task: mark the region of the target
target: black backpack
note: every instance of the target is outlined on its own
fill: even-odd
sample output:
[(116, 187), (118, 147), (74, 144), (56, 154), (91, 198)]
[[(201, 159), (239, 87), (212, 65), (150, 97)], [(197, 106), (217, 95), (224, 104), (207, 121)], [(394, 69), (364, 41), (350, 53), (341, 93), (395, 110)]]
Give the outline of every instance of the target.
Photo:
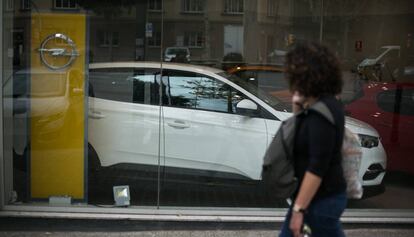
[[(298, 115), (306, 112), (306, 110), (297, 114), (282, 122), (282, 123), (274, 138), (265, 154), (262, 169), (262, 180), (265, 191), (267, 194), (274, 198), (290, 198), (297, 188), (298, 181), (294, 174), (293, 157), (294, 138), (296, 133), (297, 119)], [(335, 122), (332, 114), (329, 109), (324, 103), (319, 101), (313, 105), (307, 110), (312, 110), (317, 112), (323, 116), (329, 121), (334, 124)], [(345, 172), (350, 169), (348, 165), (345, 165)], [(348, 177), (345, 177), (347, 183), (350, 183)], [(351, 159), (352, 163), (359, 160)], [(353, 168), (354, 171), (360, 167)], [(349, 161), (349, 159), (344, 159), (345, 161)]]
[(294, 174), (293, 161), (293, 151), (294, 137), (296, 129), (296, 125), (297, 115), (295, 115), (284, 121), (283, 121), (274, 138), (267, 150), (265, 154), (261, 173), (263, 185), (266, 194), (267, 194), (272, 198), (289, 198), (297, 188), (298, 182)]

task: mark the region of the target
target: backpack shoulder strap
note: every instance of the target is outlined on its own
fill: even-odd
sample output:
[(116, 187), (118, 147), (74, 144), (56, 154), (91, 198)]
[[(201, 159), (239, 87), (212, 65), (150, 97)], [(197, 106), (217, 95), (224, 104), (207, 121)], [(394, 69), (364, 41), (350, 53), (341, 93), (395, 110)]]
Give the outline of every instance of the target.
[(312, 110), (317, 112), (327, 119), (330, 122), (335, 125), (335, 121), (333, 116), (330, 110), (325, 103), (324, 103), (320, 101), (317, 102), (308, 109), (311, 110)]

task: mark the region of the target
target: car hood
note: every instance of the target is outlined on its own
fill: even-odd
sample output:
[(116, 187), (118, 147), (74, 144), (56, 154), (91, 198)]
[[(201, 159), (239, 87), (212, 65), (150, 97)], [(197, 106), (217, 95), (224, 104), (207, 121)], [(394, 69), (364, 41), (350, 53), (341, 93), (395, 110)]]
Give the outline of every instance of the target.
[(377, 62), (377, 60), (375, 59), (365, 59), (357, 66), (359, 67), (372, 66), (376, 64)]
[(351, 117), (346, 117), (346, 122), (345, 126), (354, 133), (359, 134), (363, 134), (372, 136), (379, 137), (379, 135), (377, 131), (370, 125), (369, 124)]
[[(345, 126), (354, 133), (357, 134), (361, 134), (379, 137), (379, 135), (377, 131), (370, 125), (362, 121), (350, 117), (346, 117), (345, 120)], [(294, 114), (287, 112), (282, 112), (278, 111), (277, 117), (281, 120), (285, 120), (292, 116)]]

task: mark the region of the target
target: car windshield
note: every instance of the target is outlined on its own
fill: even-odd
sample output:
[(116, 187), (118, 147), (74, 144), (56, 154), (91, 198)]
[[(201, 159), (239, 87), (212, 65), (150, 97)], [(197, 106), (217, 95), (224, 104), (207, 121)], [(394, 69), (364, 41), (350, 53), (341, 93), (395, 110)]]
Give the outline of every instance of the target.
[(167, 49), (167, 54), (178, 54), (180, 53), (187, 54), (187, 50), (184, 48), (169, 48), (171, 49)]
[(272, 107), (278, 110), (286, 111), (286, 112), (290, 111), (290, 108), (283, 102), (275, 97), (268, 95), (267, 93), (256, 86), (250, 84), (241, 79), (235, 75), (227, 73), (228, 72), (222, 72), (217, 74), (227, 79), (241, 87), (252, 94), (260, 99)]

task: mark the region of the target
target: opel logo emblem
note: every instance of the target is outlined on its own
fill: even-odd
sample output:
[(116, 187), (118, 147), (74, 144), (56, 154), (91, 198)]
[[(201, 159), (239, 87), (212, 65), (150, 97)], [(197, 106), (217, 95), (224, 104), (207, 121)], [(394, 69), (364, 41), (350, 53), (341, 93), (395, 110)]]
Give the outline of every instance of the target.
[[(40, 54), (40, 58), (43, 64), (49, 68), (53, 70), (59, 70), (64, 69), (71, 65), (79, 55), (75, 45), (74, 41), (67, 36), (61, 33), (56, 33), (50, 35), (42, 42), (40, 47), (38, 50)], [(61, 47), (53, 47), (55, 46), (63, 46)], [(58, 59), (60, 58), (64, 58), (64, 60)]]

